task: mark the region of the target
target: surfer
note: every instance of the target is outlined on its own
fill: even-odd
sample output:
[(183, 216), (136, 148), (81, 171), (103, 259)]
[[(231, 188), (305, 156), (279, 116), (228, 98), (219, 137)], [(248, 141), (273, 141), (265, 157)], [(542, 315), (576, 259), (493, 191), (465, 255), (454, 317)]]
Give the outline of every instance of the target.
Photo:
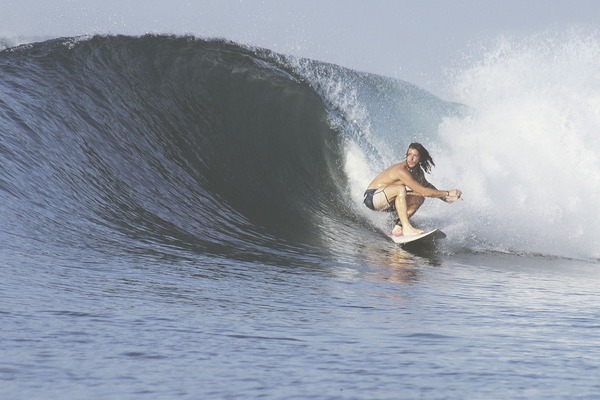
[(460, 199), (463, 192), (457, 189), (447, 190), (439, 190), (425, 179), (425, 172), (430, 173), (431, 167), (435, 165), (428, 151), (419, 143), (411, 143), (408, 147), (405, 160), (389, 167), (379, 174), (370, 184), (364, 194), (364, 202), (367, 207), (375, 211), (397, 211), (398, 220), (392, 231), (392, 235), (396, 236), (405, 235), (415, 235), (424, 232), (412, 226), (409, 220), (424, 202), (425, 197), (431, 197), (438, 198), (450, 204)]

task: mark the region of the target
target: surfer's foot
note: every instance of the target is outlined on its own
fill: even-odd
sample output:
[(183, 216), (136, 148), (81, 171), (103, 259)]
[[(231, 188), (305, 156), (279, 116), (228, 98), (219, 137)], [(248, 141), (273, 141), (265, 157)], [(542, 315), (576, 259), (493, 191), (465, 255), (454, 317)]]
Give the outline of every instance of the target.
[(411, 226), (412, 227), (407, 227), (403, 229), (403, 234), (407, 236), (412, 235), (416, 235), (424, 233), (424, 231), (419, 229), (417, 229)]
[(398, 225), (395, 225), (392, 231), (392, 235), (395, 236), (402, 236), (403, 234), (403, 229), (401, 225), (400, 224), (396, 224)]

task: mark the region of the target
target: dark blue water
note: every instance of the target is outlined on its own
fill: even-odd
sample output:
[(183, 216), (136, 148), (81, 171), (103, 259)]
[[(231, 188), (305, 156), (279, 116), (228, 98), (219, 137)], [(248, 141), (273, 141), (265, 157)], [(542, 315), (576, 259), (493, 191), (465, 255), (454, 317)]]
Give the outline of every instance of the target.
[(452, 210), (442, 219), (425, 207), (420, 223), (438, 225), (448, 233), (447, 239), (409, 249), (399, 248), (386, 237), (387, 217), (373, 217), (355, 199), (361, 153), (377, 166), (386, 151), (378, 146), (377, 132), (397, 131), (390, 145), (402, 148), (415, 136), (433, 141), (442, 118), (465, 112), (462, 106), (443, 102), (409, 84), (306, 60), (292, 60), (265, 50), (243, 48), (231, 43), (179, 37), (62, 39), (0, 51), (0, 395), (1, 399), (166, 398), (396, 399), (401, 398), (597, 398), (600, 394), (598, 263), (540, 254), (482, 249), (484, 241), (453, 234)]

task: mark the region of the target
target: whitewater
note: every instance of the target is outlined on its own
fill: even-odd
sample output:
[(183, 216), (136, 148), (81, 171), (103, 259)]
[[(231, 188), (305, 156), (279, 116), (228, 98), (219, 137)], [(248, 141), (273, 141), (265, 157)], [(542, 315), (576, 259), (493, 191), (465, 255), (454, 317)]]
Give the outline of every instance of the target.
[[(446, 116), (438, 126), (423, 130), (404, 126), (392, 114), (402, 107), (388, 109), (384, 118), (395, 122), (389, 126), (370, 127), (371, 119), (351, 109), (350, 116), (367, 123), (362, 132), (376, 131), (380, 136), (372, 140), (378, 150), (375, 156), (362, 152), (349, 157), (356, 165), (348, 165), (347, 174), (365, 174), (355, 179), (355, 200), (379, 169), (401, 159), (405, 144), (411, 140), (420, 140), (431, 144), (436, 162), (435, 179), (444, 188), (460, 185), (468, 202), (452, 214), (452, 221), (440, 222), (445, 230), (452, 232), (454, 244), (473, 250), (495, 251), (588, 259), (598, 259), (600, 219), (594, 205), (600, 189), (599, 142), (597, 132), (600, 127), (600, 91), (597, 64), (599, 51), (597, 34), (582, 36), (572, 32), (565, 37), (556, 35), (539, 35), (523, 40), (503, 38), (494, 50), (473, 62), (469, 68), (453, 73), (449, 96), (469, 109), (458, 116)], [(445, 205), (435, 204), (425, 221), (435, 226), (439, 219), (446, 219), (449, 212)], [(375, 110), (369, 109), (366, 114), (382, 118)], [(385, 108), (381, 103), (371, 104), (373, 108)]]
[[(585, 30), (500, 38), (486, 49), (477, 48), (448, 74), (447, 101), (408, 82), (227, 41), (185, 36), (86, 36), (17, 44), (8, 38), (0, 52), (0, 309), (2, 340), (0, 347), (0, 397), (5, 398), (348, 398), (594, 398), (598, 396), (598, 300), (599, 218), (594, 205), (600, 193), (600, 119), (599, 34)], [(416, 140), (429, 149), (436, 165), (428, 179), (439, 188), (461, 188), (465, 200), (451, 205), (429, 198), (413, 219), (417, 227), (442, 229), (447, 238), (411, 248), (398, 247), (386, 235), (392, 227), (392, 215), (372, 212), (361, 203), (365, 187), (380, 170), (403, 159), (408, 144)]]
[(554, 34), (538, 35), (519, 41), (504, 38), (495, 49), (469, 68), (456, 76), (453, 90), (457, 100), (472, 107), (472, 114), (466, 119), (447, 119), (439, 128), (440, 147), (448, 149), (443, 155), (439, 168), (445, 179), (452, 181), (460, 179), (471, 198), (472, 206), (462, 210), (460, 229), (480, 238), (481, 244), (505, 250), (571, 257), (598, 259), (600, 245), (599, 214), (595, 212), (595, 200), (600, 194), (600, 141), (597, 134), (600, 124), (600, 77), (596, 66), (600, 50), (598, 35), (570, 32), (563, 35)]

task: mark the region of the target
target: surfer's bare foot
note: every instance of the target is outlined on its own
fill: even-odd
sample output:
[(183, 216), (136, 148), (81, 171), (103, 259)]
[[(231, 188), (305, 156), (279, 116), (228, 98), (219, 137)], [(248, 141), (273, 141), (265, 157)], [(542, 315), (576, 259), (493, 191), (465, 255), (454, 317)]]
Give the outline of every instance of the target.
[(424, 231), (413, 227), (405, 227), (403, 231), (404, 235), (408, 235), (406, 236), (412, 235), (416, 235), (424, 233)]
[(395, 225), (392, 231), (392, 235), (395, 236), (401, 236), (403, 235), (403, 231), (402, 226), (397, 224), (398, 225)]

